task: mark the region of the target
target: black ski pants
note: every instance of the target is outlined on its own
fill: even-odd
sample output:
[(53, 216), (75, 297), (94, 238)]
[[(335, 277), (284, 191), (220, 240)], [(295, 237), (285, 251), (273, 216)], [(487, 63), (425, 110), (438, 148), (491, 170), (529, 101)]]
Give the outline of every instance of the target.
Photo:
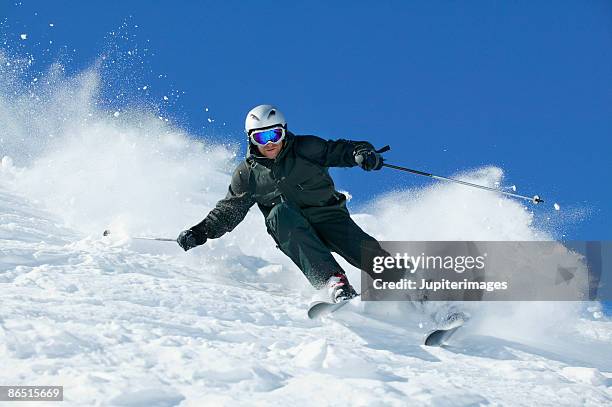
[(332, 251), (337, 253), (355, 267), (362, 269), (362, 261), (371, 261), (371, 256), (385, 256), (389, 255), (374, 238), (363, 231), (351, 218), (347, 212), (328, 218), (323, 222), (310, 222), (299, 209), (285, 201), (274, 206), (266, 218), (266, 224), (268, 232), (274, 239), (279, 247), (300, 269), (315, 288), (321, 288), (332, 275), (344, 272), (332, 255)]

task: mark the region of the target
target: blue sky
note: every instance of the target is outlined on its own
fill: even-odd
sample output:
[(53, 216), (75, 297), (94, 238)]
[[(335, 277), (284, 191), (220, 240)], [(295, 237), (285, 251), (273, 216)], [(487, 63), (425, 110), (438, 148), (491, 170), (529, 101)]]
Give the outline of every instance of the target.
[[(391, 145), (387, 161), (444, 175), (493, 163), (506, 171), (506, 185), (517, 184), (519, 193), (542, 195), (548, 201), (562, 204), (561, 216), (575, 208), (588, 211), (588, 218), (562, 227), (568, 239), (611, 239), (612, 114), (612, 1), (388, 1), (284, 2), (278, 1), (170, 2), (154, 1), (20, 2), (0, 0), (1, 32), (9, 47), (34, 54), (40, 70), (57, 58), (73, 73), (91, 65), (102, 55), (137, 46), (140, 51), (138, 63), (126, 63), (107, 77), (109, 98), (118, 87), (136, 95), (139, 84), (149, 83), (148, 96), (191, 133), (240, 143), (245, 111), (259, 103), (274, 103), (284, 111), (294, 132), (332, 138), (366, 139), (378, 146)], [(351, 190), (357, 204), (374, 195), (398, 187), (428, 184), (429, 180), (385, 170), (375, 174), (352, 170), (333, 171), (340, 188)], [(130, 70), (129, 77), (138, 76), (138, 81), (126, 80), (120, 69)], [(28, 33), (27, 41), (19, 40), (20, 33)], [(534, 210), (550, 212), (550, 205)]]

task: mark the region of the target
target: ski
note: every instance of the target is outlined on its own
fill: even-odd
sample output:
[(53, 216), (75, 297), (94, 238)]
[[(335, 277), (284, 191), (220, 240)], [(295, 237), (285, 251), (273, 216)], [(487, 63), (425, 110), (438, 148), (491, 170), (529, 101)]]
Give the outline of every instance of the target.
[(461, 326), (457, 326), (449, 329), (439, 329), (431, 331), (426, 337), (424, 343), (426, 346), (439, 347), (445, 344), (450, 338)]
[(425, 338), (424, 343), (425, 346), (439, 347), (443, 345), (454, 335), (457, 330), (463, 326), (467, 319), (466, 315), (462, 313), (452, 313), (447, 319), (448, 324), (446, 328), (442, 328), (434, 330), (428, 333)]
[(321, 317), (325, 315), (328, 315), (336, 311), (354, 299), (360, 296), (358, 293), (356, 296), (350, 299), (335, 303), (324, 301), (316, 301), (310, 304), (307, 312), (309, 319), (316, 319)]

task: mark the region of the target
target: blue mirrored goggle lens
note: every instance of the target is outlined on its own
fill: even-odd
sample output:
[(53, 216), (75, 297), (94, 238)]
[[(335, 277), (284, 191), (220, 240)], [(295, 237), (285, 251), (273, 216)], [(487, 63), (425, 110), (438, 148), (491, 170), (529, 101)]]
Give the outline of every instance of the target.
[(283, 133), (282, 129), (272, 129), (253, 133), (252, 136), (255, 141), (259, 144), (264, 145), (270, 142), (275, 143), (279, 141), (282, 137)]

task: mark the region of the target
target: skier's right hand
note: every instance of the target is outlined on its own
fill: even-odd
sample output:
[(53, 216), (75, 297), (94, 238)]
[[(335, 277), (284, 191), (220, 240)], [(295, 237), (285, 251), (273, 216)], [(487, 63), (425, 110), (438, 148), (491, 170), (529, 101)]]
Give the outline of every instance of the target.
[(186, 251), (198, 246), (204, 244), (207, 240), (206, 236), (199, 236), (191, 230), (189, 229), (181, 232), (177, 238), (177, 242), (181, 248), (182, 248)]

